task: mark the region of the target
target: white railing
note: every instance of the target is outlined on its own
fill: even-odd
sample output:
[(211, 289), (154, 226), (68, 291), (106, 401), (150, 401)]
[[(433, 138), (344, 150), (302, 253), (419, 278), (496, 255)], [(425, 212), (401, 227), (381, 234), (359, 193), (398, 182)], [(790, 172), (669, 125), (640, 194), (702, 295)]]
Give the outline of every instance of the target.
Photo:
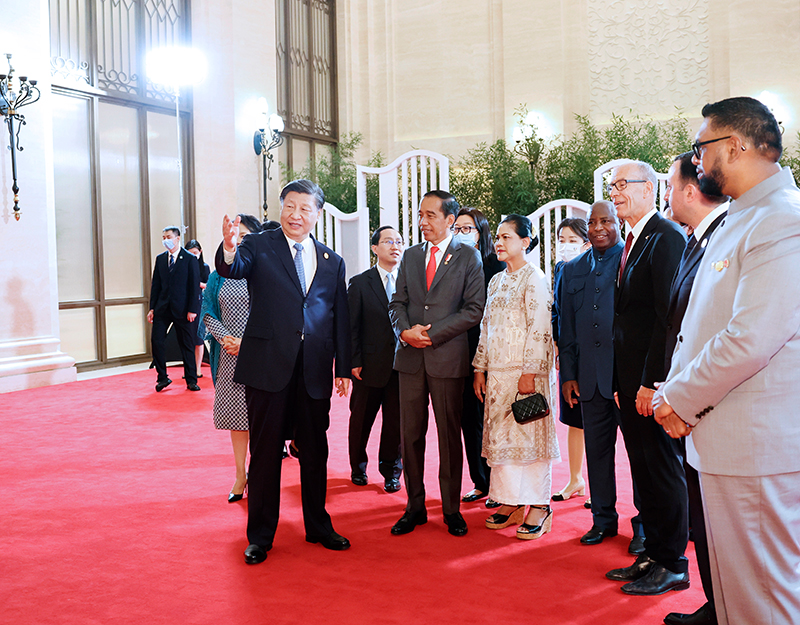
[(539, 238), (538, 245), (525, 256), (528, 261), (540, 267), (547, 277), (548, 284), (552, 284), (552, 271), (555, 264), (557, 239), (555, 235), (558, 226), (562, 220), (568, 217), (579, 217), (586, 220), (590, 205), (579, 200), (567, 199), (559, 199), (547, 203), (528, 216), (532, 223), (533, 231)]
[(367, 211), (367, 175), (379, 175), (379, 187), (380, 225), (390, 225), (397, 229), (403, 236), (408, 246), (420, 243), (420, 234), (418, 224), (418, 209), (420, 200), (428, 191), (436, 189), (449, 191), (449, 159), (443, 155), (426, 150), (415, 150), (404, 154), (387, 166), (378, 168), (362, 166), (357, 166), (357, 201), (358, 211)]
[(370, 251), (369, 240), (369, 217), (366, 210), (352, 213), (345, 213), (326, 201), (323, 207), (323, 211), (316, 224), (313, 231), (313, 236), (318, 240), (332, 249), (344, 259), (346, 267), (346, 280), (369, 267), (369, 255)]

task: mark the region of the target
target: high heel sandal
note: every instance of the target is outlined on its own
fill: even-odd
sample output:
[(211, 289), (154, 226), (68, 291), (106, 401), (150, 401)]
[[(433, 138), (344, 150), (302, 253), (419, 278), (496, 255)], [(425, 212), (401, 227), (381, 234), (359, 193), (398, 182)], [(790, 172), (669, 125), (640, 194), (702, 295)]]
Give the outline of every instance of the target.
[(243, 499), (244, 494), (247, 492), (247, 482), (246, 482), (242, 493), (238, 494), (234, 493), (232, 489), (230, 493), (229, 492), (228, 499), (228, 503), (234, 503)]
[(551, 500), (559, 502), (568, 500), (575, 495), (584, 496), (586, 487), (585, 483), (581, 486), (573, 490), (568, 492), (566, 488), (561, 491), (557, 493), (552, 495)]
[(524, 540), (531, 540), (540, 538), (543, 534), (551, 532), (552, 526), (553, 511), (549, 505), (543, 506), (538, 506), (532, 505), (531, 508), (535, 508), (547, 511), (545, 516), (538, 525), (532, 525), (527, 523), (523, 523), (518, 527), (516, 532), (517, 538)]
[(488, 529), (501, 529), (520, 522), (524, 519), (524, 506), (519, 506), (513, 511), (506, 515), (498, 513), (494, 513), (486, 519), (485, 524)]

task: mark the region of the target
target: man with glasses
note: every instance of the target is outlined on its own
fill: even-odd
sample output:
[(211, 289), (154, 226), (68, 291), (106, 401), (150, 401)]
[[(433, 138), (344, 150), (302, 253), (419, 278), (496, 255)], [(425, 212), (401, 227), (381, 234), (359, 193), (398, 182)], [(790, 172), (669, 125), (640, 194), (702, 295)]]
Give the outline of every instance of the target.
[(384, 490), (391, 493), (399, 491), (402, 468), (400, 448), (400, 407), (398, 374), (393, 368), (396, 339), (389, 316), (389, 304), (394, 294), (398, 267), (403, 253), (404, 243), (402, 235), (392, 226), (381, 226), (372, 235), (371, 248), (377, 259), (376, 265), (351, 279), (348, 292), (352, 342), (352, 367), (353, 387), (350, 400), (349, 449), (352, 483), (361, 486), (368, 484), (366, 469), (368, 460), (366, 446), (379, 409), (382, 415), (378, 468), (384, 479)]
[(684, 554), (688, 539), (688, 503), (681, 448), (654, 420), (652, 406), (655, 383), (663, 380), (670, 287), (686, 243), (686, 237), (679, 226), (663, 217), (656, 209), (656, 174), (649, 164), (638, 161), (627, 161), (612, 170), (609, 194), (619, 217), (627, 222), (628, 232), (620, 263), (615, 301), (614, 343), (615, 383), (621, 418), (621, 426), (633, 478), (639, 493), (639, 507), (645, 535), (644, 550), (632, 566), (610, 571), (605, 575), (611, 580), (628, 582), (621, 587), (624, 593), (638, 595), (656, 595), (689, 587), (688, 562)]
[(699, 472), (706, 520), (717, 621), (721, 624), (762, 623), (785, 625), (800, 623), (800, 430), (797, 414), (800, 393), (800, 195), (790, 170), (777, 164), (782, 152), (781, 128), (767, 107), (753, 98), (737, 97), (706, 105), (693, 149), (699, 179), (717, 194), (732, 197), (727, 215), (708, 244), (696, 277), (667, 380), (654, 397), (656, 416), (671, 437), (691, 436), (686, 441), (688, 462)]

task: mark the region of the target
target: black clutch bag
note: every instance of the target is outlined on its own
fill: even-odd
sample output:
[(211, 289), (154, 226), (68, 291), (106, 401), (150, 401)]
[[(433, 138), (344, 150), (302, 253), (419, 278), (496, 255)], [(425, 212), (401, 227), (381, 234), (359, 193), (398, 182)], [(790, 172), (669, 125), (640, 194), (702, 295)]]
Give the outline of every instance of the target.
[(519, 394), (517, 392), (517, 398), (511, 405), (515, 421), (520, 424), (525, 424), (539, 420), (549, 415), (550, 411), (546, 398), (540, 393), (535, 393), (518, 400)]

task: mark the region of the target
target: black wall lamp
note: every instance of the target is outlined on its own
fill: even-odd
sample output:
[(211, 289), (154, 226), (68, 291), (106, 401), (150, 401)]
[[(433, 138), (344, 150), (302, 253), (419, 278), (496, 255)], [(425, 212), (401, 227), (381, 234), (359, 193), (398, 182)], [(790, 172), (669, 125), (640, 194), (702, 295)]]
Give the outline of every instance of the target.
[(16, 151), (24, 151), (19, 142), (19, 133), (22, 126), (26, 124), (25, 117), (17, 111), (22, 107), (40, 100), (40, 94), (36, 80), (29, 80), (27, 76), (21, 76), (17, 79), (14, 78), (14, 69), (11, 64), (12, 55), (7, 53), (6, 57), (8, 62), (9, 70), (7, 74), (0, 74), (0, 111), (8, 128), (9, 136), (9, 148), (11, 155), (14, 201), (14, 218), (19, 221), (21, 214), (19, 206), (19, 188), (17, 182), (17, 174)]
[(267, 195), (268, 191), (268, 180), (271, 180), (270, 171), (271, 165), (274, 158), (272, 151), (284, 142), (283, 132), (286, 127), (283, 118), (275, 113), (268, 116), (266, 98), (259, 98), (260, 114), (260, 128), (254, 132), (254, 148), (256, 155), (262, 156), (263, 168), (263, 196), (262, 219), (267, 219), (268, 205)]

